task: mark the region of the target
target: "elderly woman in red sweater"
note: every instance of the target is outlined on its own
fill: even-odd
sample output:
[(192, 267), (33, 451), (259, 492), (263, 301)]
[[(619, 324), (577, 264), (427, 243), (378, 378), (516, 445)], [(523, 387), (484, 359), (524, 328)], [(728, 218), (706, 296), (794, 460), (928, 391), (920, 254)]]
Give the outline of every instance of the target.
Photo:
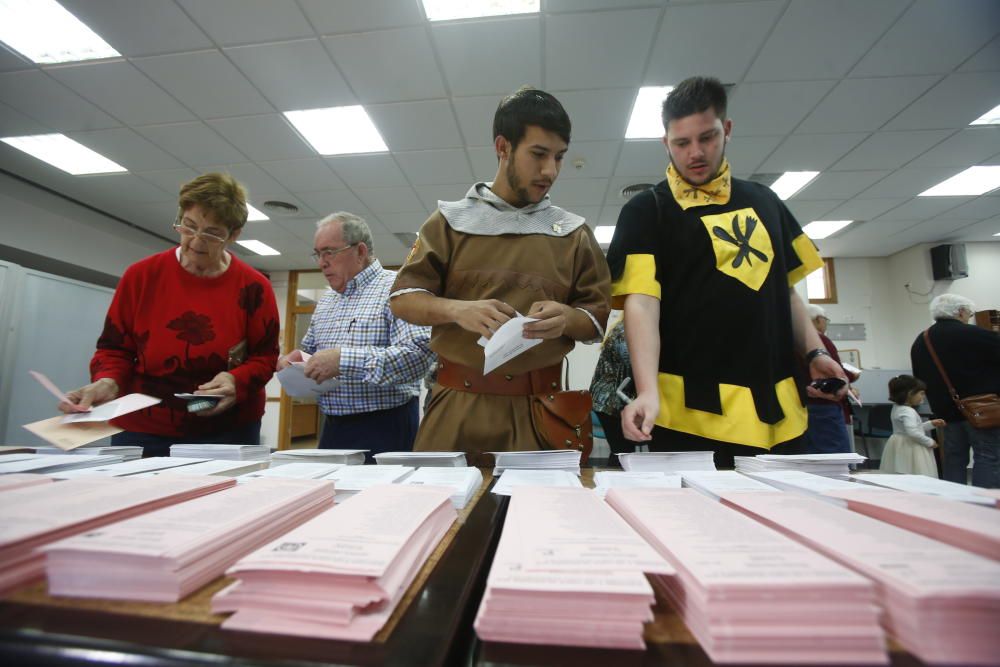
[[(171, 443), (259, 444), (260, 425), (265, 403), (264, 387), (274, 371), (278, 354), (279, 321), (273, 290), (263, 275), (227, 251), (225, 246), (237, 240), (248, 216), (245, 188), (228, 174), (206, 173), (181, 187), (178, 216), (173, 226), (180, 238), (179, 246), (146, 258), (127, 268), (118, 285), (89, 368), (93, 382), (68, 394), (69, 403), (60, 403), (63, 412), (74, 412), (136, 391), (163, 399), (156, 405), (111, 421), (125, 431), (112, 437), (112, 445), (142, 445), (146, 456), (168, 456)], [(174, 393), (196, 393), (217, 396), (206, 409), (189, 413), (187, 401), (175, 397)]]

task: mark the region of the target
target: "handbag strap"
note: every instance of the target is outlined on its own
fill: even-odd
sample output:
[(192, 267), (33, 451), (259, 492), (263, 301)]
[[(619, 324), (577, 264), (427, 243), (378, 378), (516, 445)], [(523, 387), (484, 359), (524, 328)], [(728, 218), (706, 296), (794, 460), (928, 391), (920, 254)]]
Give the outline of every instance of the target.
[(942, 365), (934, 347), (930, 339), (929, 333), (929, 329), (925, 329), (922, 335), (925, 343), (936, 366), (948, 389), (949, 393), (957, 405), (960, 399)]

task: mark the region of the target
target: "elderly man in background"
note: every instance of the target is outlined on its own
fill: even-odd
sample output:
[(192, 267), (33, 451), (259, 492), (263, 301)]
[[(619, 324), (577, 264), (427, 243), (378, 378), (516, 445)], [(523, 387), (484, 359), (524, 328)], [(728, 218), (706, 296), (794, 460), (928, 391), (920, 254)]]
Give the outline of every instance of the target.
[[(975, 306), (971, 300), (956, 294), (942, 294), (932, 300), (929, 310), (935, 322), (927, 331), (932, 345), (958, 396), (962, 398), (979, 394), (1000, 393), (1000, 334), (967, 324), (975, 312)], [(935, 415), (946, 420), (943, 454), (943, 479), (957, 483), (966, 484), (970, 446), (974, 455), (973, 485), (989, 488), (1000, 488), (1000, 428), (977, 429), (969, 423), (953, 401), (945, 382), (933, 359), (921, 331), (911, 347), (911, 362), (915, 376), (927, 384), (926, 397)]]
[[(850, 436), (847, 426), (850, 416), (846, 396), (837, 401), (826, 398), (810, 396), (806, 400), (808, 419), (805, 448), (805, 453), (846, 453), (852, 451)], [(836, 345), (825, 335), (830, 319), (823, 308), (814, 304), (808, 304), (806, 309), (810, 319), (824, 347), (831, 357), (843, 368)], [(844, 369), (844, 373), (850, 381), (856, 381), (859, 376)]]
[(375, 256), (370, 228), (362, 218), (346, 212), (336, 212), (319, 221), (315, 235), (313, 256), (332, 290), (323, 296), (317, 306), (300, 347), (279, 359), (278, 370), (303, 359), (302, 351), (312, 355), (304, 367), (305, 375), (319, 384), (333, 377), (341, 380), (334, 389), (322, 395), (319, 402), (326, 417), (319, 448), (366, 448), (373, 453), (411, 450), (419, 423), (418, 400), (421, 381), (435, 358), (429, 347), (430, 328), (410, 324), (393, 316), (388, 304), (389, 290), (397, 274), (383, 267)]

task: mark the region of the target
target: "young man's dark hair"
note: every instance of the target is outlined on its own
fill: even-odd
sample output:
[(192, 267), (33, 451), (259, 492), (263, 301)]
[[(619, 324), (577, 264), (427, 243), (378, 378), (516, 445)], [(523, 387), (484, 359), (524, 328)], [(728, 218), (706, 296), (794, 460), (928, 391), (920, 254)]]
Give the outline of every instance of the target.
[(717, 117), (721, 120), (726, 120), (727, 104), (727, 94), (723, 84), (715, 77), (692, 77), (683, 81), (669, 93), (662, 106), (662, 121), (665, 129), (670, 121), (706, 111), (710, 108), (714, 110)]
[(528, 86), (524, 86), (506, 97), (499, 104), (494, 117), (493, 130), (493, 139), (502, 136), (510, 142), (513, 151), (524, 136), (527, 126), (534, 125), (555, 133), (566, 143), (570, 143), (571, 123), (568, 115), (559, 101), (550, 94)]

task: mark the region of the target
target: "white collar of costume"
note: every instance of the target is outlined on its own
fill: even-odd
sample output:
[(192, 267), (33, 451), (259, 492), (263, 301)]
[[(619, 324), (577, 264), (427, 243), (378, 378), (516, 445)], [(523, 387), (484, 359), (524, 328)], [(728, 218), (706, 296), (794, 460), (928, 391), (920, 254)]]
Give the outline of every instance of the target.
[(518, 209), (495, 194), (491, 189), (492, 183), (478, 182), (471, 188), (463, 199), (452, 202), (438, 201), (438, 208), (452, 229), (469, 234), (488, 236), (496, 236), (504, 234), (540, 234), (559, 237), (568, 235), (584, 224), (585, 218), (553, 205), (547, 194), (542, 201)]

